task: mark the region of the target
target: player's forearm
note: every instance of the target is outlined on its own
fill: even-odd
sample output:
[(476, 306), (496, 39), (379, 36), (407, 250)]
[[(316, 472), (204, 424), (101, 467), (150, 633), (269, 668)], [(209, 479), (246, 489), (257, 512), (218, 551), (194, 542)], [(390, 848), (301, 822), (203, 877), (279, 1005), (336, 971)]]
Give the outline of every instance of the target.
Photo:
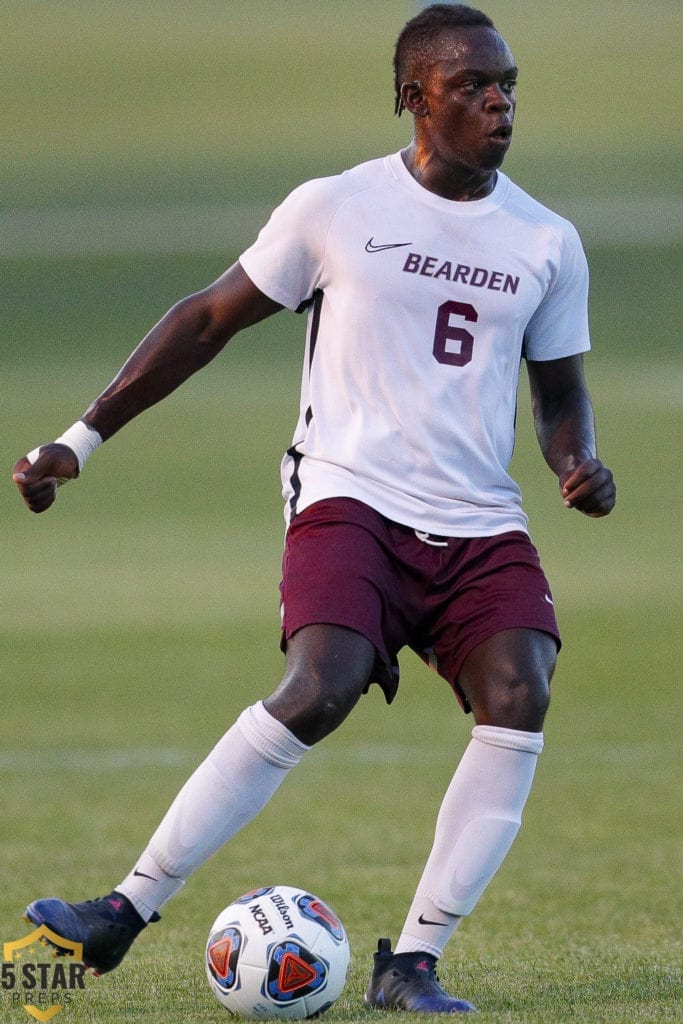
[(545, 460), (560, 479), (570, 473), (585, 461), (596, 457), (596, 442), (593, 410), (590, 396), (584, 386), (578, 386), (552, 401), (534, 401), (533, 408), (536, 433)]
[(83, 421), (106, 440), (132, 419), (170, 394), (192, 375), (216, 356), (230, 337), (227, 331), (220, 332), (212, 317), (210, 307), (198, 296), (191, 296), (175, 305), (148, 334), (130, 356), (112, 382), (93, 402), (82, 417)]

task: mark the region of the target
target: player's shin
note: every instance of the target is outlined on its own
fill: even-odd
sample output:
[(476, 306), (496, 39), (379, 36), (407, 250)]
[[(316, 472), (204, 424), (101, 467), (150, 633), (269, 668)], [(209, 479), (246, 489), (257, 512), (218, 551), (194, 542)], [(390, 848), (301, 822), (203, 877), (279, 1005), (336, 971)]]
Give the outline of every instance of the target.
[(543, 746), (543, 734), (488, 726), (475, 726), (472, 737), (446, 793), (438, 815), (433, 846), (396, 948), (396, 952), (425, 951), (439, 957), (461, 918), (471, 912), (506, 856), (520, 827), (522, 815), (532, 784), (538, 756)]
[(308, 748), (271, 715), (260, 702), (244, 711), (190, 778), (175, 799), (136, 866), (116, 889), (127, 897), (146, 921), (181, 888), (187, 878), (226, 842), (258, 814), (274, 794), (292, 767), (298, 764)]

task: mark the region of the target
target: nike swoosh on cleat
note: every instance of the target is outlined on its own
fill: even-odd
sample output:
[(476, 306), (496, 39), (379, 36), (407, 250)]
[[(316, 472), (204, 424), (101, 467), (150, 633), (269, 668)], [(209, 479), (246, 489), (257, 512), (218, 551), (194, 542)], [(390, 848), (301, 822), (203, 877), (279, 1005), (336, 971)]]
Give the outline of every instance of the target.
[(158, 879), (145, 873), (135, 869), (133, 873), (135, 877), (143, 877), (156, 882)]
[(374, 236), (368, 240), (365, 245), (365, 252), (372, 253), (408, 246), (414, 244), (411, 242), (398, 243), (376, 244), (374, 242)]
[(418, 918), (418, 923), (425, 925), (429, 925), (446, 927), (448, 922), (438, 922), (429, 920), (424, 918), (422, 914)]

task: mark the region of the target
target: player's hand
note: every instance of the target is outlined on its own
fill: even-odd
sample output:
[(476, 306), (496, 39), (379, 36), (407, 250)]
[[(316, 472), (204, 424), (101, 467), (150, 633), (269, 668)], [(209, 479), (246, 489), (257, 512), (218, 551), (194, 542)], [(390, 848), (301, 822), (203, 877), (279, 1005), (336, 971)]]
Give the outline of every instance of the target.
[(78, 460), (72, 449), (63, 444), (48, 444), (40, 447), (38, 457), (32, 463), (26, 455), (17, 461), (13, 470), (13, 478), (27, 506), (32, 512), (39, 513), (48, 509), (55, 500), (57, 487), (68, 480), (75, 479), (79, 474)]
[(588, 459), (571, 472), (560, 477), (560, 487), (565, 506), (569, 508), (575, 508), (590, 517), (598, 518), (608, 515), (616, 503), (616, 489), (611, 471), (598, 459)]

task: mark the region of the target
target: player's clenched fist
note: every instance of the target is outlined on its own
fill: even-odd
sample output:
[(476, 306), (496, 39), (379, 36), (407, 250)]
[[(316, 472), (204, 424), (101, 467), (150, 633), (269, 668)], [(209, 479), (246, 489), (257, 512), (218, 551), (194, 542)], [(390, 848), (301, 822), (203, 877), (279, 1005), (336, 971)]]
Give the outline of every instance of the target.
[(77, 457), (73, 450), (64, 444), (53, 443), (42, 446), (29, 455), (23, 457), (16, 462), (13, 472), (13, 478), (27, 506), (32, 512), (39, 513), (48, 509), (55, 500), (57, 487), (62, 483), (75, 478), (79, 475), (79, 465)]
[(560, 477), (561, 491), (566, 508), (575, 508), (590, 517), (597, 518), (607, 515), (614, 506), (616, 498), (616, 489), (611, 471), (598, 459), (588, 459), (571, 473)]

